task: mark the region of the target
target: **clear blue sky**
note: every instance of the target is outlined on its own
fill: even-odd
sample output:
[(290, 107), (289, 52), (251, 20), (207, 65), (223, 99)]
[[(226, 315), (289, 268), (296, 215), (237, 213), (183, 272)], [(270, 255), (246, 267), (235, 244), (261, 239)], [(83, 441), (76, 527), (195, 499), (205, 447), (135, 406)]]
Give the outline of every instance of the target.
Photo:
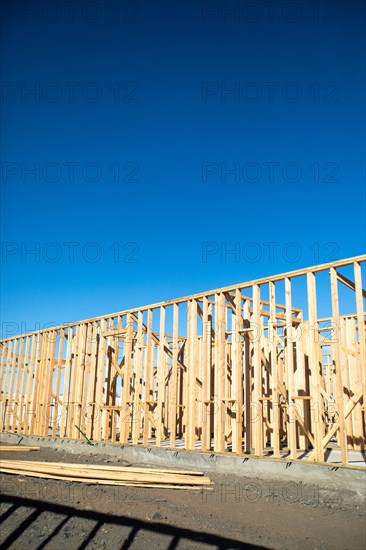
[(4, 2), (2, 8), (2, 138), (1, 142), (2, 232), (2, 323), (14, 323), (22, 332), (52, 323), (69, 322), (362, 253), (365, 249), (365, 5), (363, 1), (313, 2), (204, 2), (194, 1), (98, 2), (43, 2), (31, 2)]

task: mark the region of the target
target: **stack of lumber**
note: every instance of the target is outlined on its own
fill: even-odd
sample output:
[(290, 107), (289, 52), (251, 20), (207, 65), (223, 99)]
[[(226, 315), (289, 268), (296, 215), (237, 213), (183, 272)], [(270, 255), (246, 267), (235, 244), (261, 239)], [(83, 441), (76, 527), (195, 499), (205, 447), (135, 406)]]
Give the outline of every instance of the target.
[(12, 451), (10, 452), (17, 451), (25, 451), (23, 452), (32, 451), (36, 451), (40, 450), (40, 447), (32, 446), (21, 446), (17, 445), (13, 446), (9, 445), (0, 445), (0, 453), (4, 451)]
[(1, 473), (18, 474), (28, 476), (51, 479), (80, 482), (93, 484), (117, 485), (161, 488), (188, 489), (212, 488), (212, 481), (201, 472), (178, 470), (164, 470), (148, 468), (108, 466), (83, 464), (72, 464), (52, 462), (44, 462), (20, 460), (0, 460), (0, 469)]

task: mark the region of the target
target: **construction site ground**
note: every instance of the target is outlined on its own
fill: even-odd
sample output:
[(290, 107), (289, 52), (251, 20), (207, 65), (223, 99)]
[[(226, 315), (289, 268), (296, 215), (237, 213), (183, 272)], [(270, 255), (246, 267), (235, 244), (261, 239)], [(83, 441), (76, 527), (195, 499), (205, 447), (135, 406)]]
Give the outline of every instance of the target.
[[(215, 484), (212, 490), (183, 490), (97, 485), (28, 477), (21, 475), (1, 474), (1, 531), (0, 548), (28, 549), (137, 549), (209, 549), (213, 548), (242, 549), (357, 549), (366, 547), (366, 527), (364, 503), (345, 497), (344, 492), (331, 483), (298, 483), (262, 478), (246, 478), (207, 472)], [(2, 459), (30, 460), (147, 467), (146, 463), (128, 463), (120, 458), (102, 454), (74, 454), (58, 449), (45, 447), (33, 452), (3, 452)]]

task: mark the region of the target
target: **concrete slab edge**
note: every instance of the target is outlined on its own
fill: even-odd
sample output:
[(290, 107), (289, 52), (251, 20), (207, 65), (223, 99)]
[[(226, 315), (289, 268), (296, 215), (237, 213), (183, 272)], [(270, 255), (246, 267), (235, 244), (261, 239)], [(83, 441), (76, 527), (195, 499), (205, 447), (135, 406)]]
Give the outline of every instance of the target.
[(57, 438), (0, 433), (0, 443), (7, 444), (16, 444), (55, 448), (70, 453), (94, 455), (106, 455), (118, 457), (131, 463), (148, 464), (162, 467), (181, 468), (200, 470), (206, 473), (233, 475), (240, 478), (254, 478), (266, 481), (271, 480), (275, 481), (325, 485), (332, 484), (349, 495), (353, 494), (359, 503), (363, 503), (366, 499), (366, 469), (359, 467), (343, 467), (334, 465), (302, 462), (289, 460), (229, 455), (211, 452), (191, 451), (127, 445), (96, 443), (92, 446), (85, 441)]

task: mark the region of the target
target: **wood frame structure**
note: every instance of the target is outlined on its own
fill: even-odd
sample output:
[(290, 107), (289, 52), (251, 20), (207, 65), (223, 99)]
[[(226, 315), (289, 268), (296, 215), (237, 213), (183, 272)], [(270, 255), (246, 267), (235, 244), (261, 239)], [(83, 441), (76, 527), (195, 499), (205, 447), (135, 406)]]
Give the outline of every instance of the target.
[(129, 310), (8, 338), (1, 341), (0, 386), (0, 430), (6, 432), (138, 445), (265, 456), (299, 458), (304, 454), (313, 461), (324, 461), (324, 453), (331, 443), (340, 447), (343, 464), (348, 464), (348, 450), (365, 450), (366, 402), (366, 355), (364, 302), (366, 295), (362, 282), (362, 267), (366, 259), (363, 255)]

